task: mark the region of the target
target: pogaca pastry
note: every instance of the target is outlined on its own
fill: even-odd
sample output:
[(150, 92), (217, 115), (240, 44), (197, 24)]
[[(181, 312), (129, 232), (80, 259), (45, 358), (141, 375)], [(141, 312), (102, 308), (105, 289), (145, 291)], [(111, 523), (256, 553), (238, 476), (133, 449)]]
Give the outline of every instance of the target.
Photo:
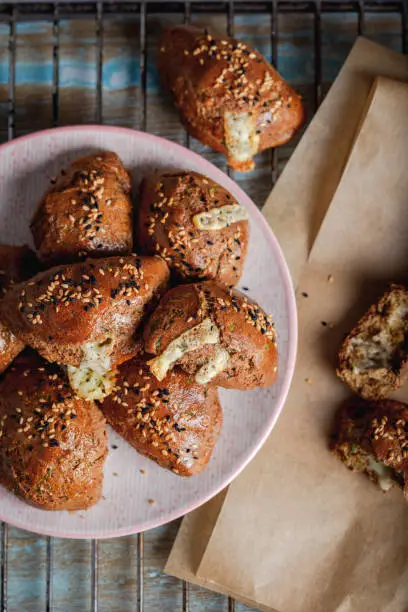
[(104, 400), (101, 407), (109, 424), (139, 452), (166, 468), (181, 476), (192, 476), (202, 471), (208, 463), (219, 435), (222, 423), (222, 413), (217, 390), (214, 386), (197, 384), (192, 377), (179, 368), (172, 369), (160, 383), (151, 372), (147, 362), (149, 357), (144, 354), (140, 354), (119, 367), (116, 384), (111, 395)]
[(384, 400), (377, 402), (369, 402), (356, 398), (352, 398), (344, 403), (337, 416), (336, 426), (331, 445), (332, 452), (352, 471), (364, 473), (385, 492), (397, 485), (404, 490), (404, 496), (408, 501), (408, 406), (401, 402), (390, 400)]
[(38, 206), (31, 223), (31, 229), (40, 260), (48, 265), (54, 265), (58, 263), (70, 263), (87, 256), (104, 257), (111, 255), (127, 255), (132, 252), (133, 240), (132, 204), (130, 195), (131, 191), (130, 177), (116, 154), (111, 152), (103, 152), (77, 159), (60, 175), (53, 186), (43, 197)]
[(117, 365), (132, 357), (139, 349), (139, 344), (134, 335), (147, 311), (168, 288), (169, 272), (166, 262), (158, 257), (132, 255), (127, 257), (115, 257), (56, 267), (38, 274), (29, 281), (15, 286), (7, 294), (0, 304), (0, 315), (19, 339), (34, 348), (47, 360), (68, 366), (68, 374), (72, 386), (81, 396), (90, 399), (101, 399), (110, 392), (114, 383), (114, 370)]
[(166, 30), (160, 42), (158, 61), (159, 73), (166, 88), (171, 92), (182, 121), (190, 133), (201, 142), (226, 155), (230, 166), (240, 171), (248, 171), (254, 167), (253, 157), (260, 151), (283, 144), (293, 136), (303, 122), (304, 114), (300, 97), (282, 78), (260, 53), (248, 45), (236, 39), (214, 36), (206, 30), (191, 26), (179, 25)]
[(259, 305), (236, 291), (228, 291), (211, 281), (201, 283), (179, 286), (171, 290), (165, 295), (149, 320), (144, 331), (145, 351), (157, 356), (148, 361), (152, 372), (159, 381), (164, 379), (169, 371), (178, 365), (194, 376), (195, 381), (200, 384), (211, 382), (222, 387), (241, 389), (249, 389), (272, 385), (276, 378), (278, 357), (275, 329), (271, 318), (263, 312)]
[(77, 510), (89, 508), (99, 501), (102, 491), (104, 461), (107, 455), (107, 435), (104, 416), (93, 403), (79, 398), (72, 392), (67, 379), (59, 368), (46, 362), (33, 352), (26, 351), (19, 356), (0, 381), (0, 483), (28, 503), (47, 510)]
[(407, 343), (408, 339), (408, 291), (404, 286), (393, 284), (386, 292), (366, 313), (344, 340), (339, 352), (339, 366), (337, 372), (338, 376), (354, 391), (366, 399), (382, 399), (401, 385), (408, 375)]
[[(38, 263), (33, 252), (26, 246), (18, 246), (0, 245), (0, 299), (5, 295), (10, 288), (17, 282), (29, 277), (35, 273)], [(0, 321), (0, 375), (10, 364), (14, 359), (24, 348), (24, 343), (13, 334), (6, 324)]]
[(222, 187), (210, 179), (197, 173), (179, 171), (153, 175), (143, 181), (137, 221), (137, 242), (143, 253), (161, 255), (179, 279), (186, 281), (215, 280), (228, 286), (236, 285), (241, 276), (245, 259), (249, 234), (247, 209), (241, 205)]

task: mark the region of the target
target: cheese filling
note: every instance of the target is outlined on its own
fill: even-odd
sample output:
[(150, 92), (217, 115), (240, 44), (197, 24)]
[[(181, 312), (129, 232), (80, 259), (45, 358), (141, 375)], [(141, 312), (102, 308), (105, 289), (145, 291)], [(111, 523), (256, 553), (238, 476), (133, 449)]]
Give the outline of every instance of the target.
[(205, 384), (209, 382), (214, 378), (220, 373), (225, 370), (228, 364), (230, 357), (228, 351), (221, 347), (218, 347), (213, 357), (198, 370), (195, 376), (195, 381), (199, 384)]
[(156, 378), (160, 381), (164, 379), (167, 373), (174, 365), (179, 360), (187, 353), (195, 350), (207, 344), (218, 344), (220, 337), (219, 330), (210, 318), (205, 318), (201, 323), (185, 332), (171, 342), (162, 354), (148, 362), (151, 371)]
[(219, 230), (229, 226), (234, 223), (248, 219), (248, 213), (245, 207), (235, 204), (227, 205), (197, 214), (193, 216), (193, 222), (196, 227), (201, 230)]
[(378, 484), (382, 491), (386, 492), (392, 488), (395, 484), (394, 471), (390, 468), (382, 463), (378, 462), (370, 455), (368, 458), (368, 469), (375, 473), (377, 477)]
[(353, 371), (355, 375), (370, 369), (380, 369), (384, 368), (388, 369), (392, 363), (393, 356), (400, 346), (404, 344), (408, 328), (408, 303), (406, 300), (397, 305), (392, 304), (392, 297), (389, 301), (391, 306), (389, 315), (383, 317), (382, 327), (373, 335), (370, 329), (364, 330), (357, 336), (351, 339), (350, 343), (350, 347), (353, 352), (353, 358), (354, 364)]
[(249, 160), (258, 152), (259, 144), (259, 136), (256, 132), (256, 115), (249, 113), (232, 113), (226, 112), (224, 116), (225, 136), (226, 144), (229, 156), (237, 161), (242, 162)]
[(83, 358), (79, 367), (71, 366), (67, 367), (68, 376), (72, 388), (80, 397), (90, 400), (101, 400), (111, 393), (115, 383), (115, 374), (111, 368), (110, 349), (111, 351), (111, 341), (110, 339), (102, 343), (88, 343), (83, 346)]

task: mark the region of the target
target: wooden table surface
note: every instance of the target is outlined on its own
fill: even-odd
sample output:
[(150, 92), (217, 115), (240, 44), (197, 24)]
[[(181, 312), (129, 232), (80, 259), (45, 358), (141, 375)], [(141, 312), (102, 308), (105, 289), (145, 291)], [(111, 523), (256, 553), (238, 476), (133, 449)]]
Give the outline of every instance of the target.
[[(140, 68), (139, 15), (130, 15), (125, 19), (114, 16), (104, 20), (103, 123), (142, 129), (143, 123)], [(16, 97), (15, 136), (52, 126), (52, 66), (53, 34), (52, 23), (45, 21), (30, 23), (18, 20), (16, 27)], [(95, 122), (96, 42), (95, 18), (89, 17), (74, 21), (62, 19), (60, 24), (59, 123), (63, 125)], [(8, 612), (39, 612), (45, 610), (46, 538), (10, 527), (8, 562)], [(314, 18), (312, 14), (279, 15), (278, 24), (278, 69), (304, 96), (309, 118), (313, 115), (316, 103), (314, 37)], [(125, 612), (136, 609), (137, 575), (137, 536), (99, 542), (99, 611), (104, 612)], [(53, 610), (67, 612), (90, 610), (91, 568), (91, 542), (55, 539), (53, 550)], [(182, 609), (182, 586), (179, 581), (163, 574), (162, 570), (178, 528), (178, 521), (145, 533), (144, 539), (144, 610), (150, 612), (175, 612)], [(146, 130), (186, 145), (186, 136), (171, 105), (159, 89), (155, 64), (157, 37), (163, 26), (182, 21), (182, 15), (147, 15), (147, 85)], [(339, 15), (323, 13), (321, 18), (322, 56), (321, 70), (323, 95), (339, 70), (357, 35), (358, 14), (350, 12)], [(397, 13), (367, 14), (364, 21), (364, 35), (399, 51), (402, 47), (401, 18)], [(234, 178), (258, 205), (262, 206), (273, 185), (272, 154), (268, 151), (258, 157), (256, 170), (248, 175), (235, 174)], [(271, 57), (270, 15), (252, 14), (234, 18), (235, 33)], [(0, 26), (0, 140), (7, 140), (8, 61), (8, 24)], [(228, 610), (227, 598), (192, 586), (190, 592), (190, 610), (211, 612)], [(227, 21), (224, 15), (192, 16), (192, 21), (208, 25), (219, 32), (226, 32)], [(192, 148), (225, 170), (223, 158), (191, 140)], [(292, 142), (278, 151), (278, 168), (282, 168), (296, 143)], [(235, 611), (251, 610), (242, 604), (236, 604)]]

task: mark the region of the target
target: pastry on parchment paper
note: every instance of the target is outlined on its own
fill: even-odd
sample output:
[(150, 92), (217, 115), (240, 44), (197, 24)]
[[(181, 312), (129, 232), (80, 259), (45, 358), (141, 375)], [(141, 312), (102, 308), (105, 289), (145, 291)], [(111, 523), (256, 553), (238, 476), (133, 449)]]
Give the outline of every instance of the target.
[(58, 178), (53, 186), (42, 198), (32, 219), (31, 228), (39, 259), (48, 266), (60, 263), (69, 263), (87, 257), (104, 257), (112, 255), (127, 255), (132, 252), (133, 240), (133, 231), (131, 189), (130, 177), (116, 153), (110, 152), (100, 152), (74, 161)]
[(125, 257), (115, 257), (96, 260), (91, 259), (75, 264), (55, 267), (38, 274), (30, 280), (15, 286), (9, 291), (0, 304), (0, 316), (20, 340), (34, 348), (48, 361), (66, 365), (72, 386), (81, 396), (91, 399), (100, 399), (110, 391), (114, 382), (114, 367), (134, 356), (141, 346), (134, 333), (149, 311), (167, 289), (169, 278), (169, 270), (164, 260), (158, 257), (132, 255)]
[(304, 112), (300, 96), (293, 90), (259, 52), (243, 42), (227, 37), (214, 36), (206, 30), (186, 25), (177, 25), (166, 30), (160, 42), (158, 57), (159, 74), (165, 87), (171, 92), (182, 121), (189, 132), (201, 142), (226, 155), (229, 166), (240, 171), (248, 171), (254, 168), (253, 157), (260, 151), (283, 144), (292, 138), (303, 122)]
[(210, 179), (195, 172), (175, 171), (162, 174), (157, 173), (143, 180), (137, 222), (137, 243), (142, 252), (161, 255), (181, 281), (215, 280), (228, 286), (236, 285), (241, 277), (246, 255), (249, 233), (248, 212), (228, 191)]
[(46, 510), (76, 510), (87, 509), (98, 502), (102, 495), (103, 467), (107, 453), (107, 435), (104, 416), (94, 403), (75, 396), (65, 375), (59, 367), (44, 360), (32, 351), (27, 350), (18, 357), (0, 381), (0, 483), (28, 503)]
[(332, 452), (352, 471), (364, 473), (385, 492), (397, 485), (404, 490), (404, 495), (408, 500), (408, 406), (401, 402), (391, 400), (367, 401), (354, 397), (345, 402), (337, 414), (336, 426), (331, 445)]
[(344, 340), (339, 352), (339, 366), (337, 372), (338, 376), (354, 391), (366, 399), (380, 399), (387, 396), (401, 385), (408, 376), (408, 291), (404, 286), (393, 284), (376, 303), (374, 303)]
[(272, 385), (276, 380), (278, 365), (278, 355), (274, 325), (270, 316), (266, 314), (258, 304), (236, 291), (227, 290), (211, 280), (207, 282), (178, 286), (167, 293), (151, 316), (144, 330), (145, 348), (146, 352), (156, 355), (149, 363), (151, 370), (160, 381), (177, 365), (194, 376), (196, 382), (203, 384), (211, 381), (219, 386), (244, 390)]
[(192, 476), (202, 471), (209, 461), (220, 432), (222, 423), (222, 414), (217, 388), (212, 385), (202, 385), (195, 382), (193, 377), (178, 367), (168, 373), (160, 383), (151, 372), (148, 364), (149, 356), (142, 353), (119, 367), (115, 386), (111, 395), (104, 400), (101, 407), (109, 424), (139, 452), (166, 468), (181, 476)]

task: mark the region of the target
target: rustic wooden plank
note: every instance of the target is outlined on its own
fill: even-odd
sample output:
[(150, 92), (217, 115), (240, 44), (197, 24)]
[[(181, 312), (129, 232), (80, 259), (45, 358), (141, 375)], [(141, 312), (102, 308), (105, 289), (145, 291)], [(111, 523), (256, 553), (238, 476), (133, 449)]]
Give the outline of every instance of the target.
[(46, 542), (44, 538), (22, 530), (9, 528), (8, 575), (8, 592), (9, 612), (27, 612), (45, 610), (45, 584)]

